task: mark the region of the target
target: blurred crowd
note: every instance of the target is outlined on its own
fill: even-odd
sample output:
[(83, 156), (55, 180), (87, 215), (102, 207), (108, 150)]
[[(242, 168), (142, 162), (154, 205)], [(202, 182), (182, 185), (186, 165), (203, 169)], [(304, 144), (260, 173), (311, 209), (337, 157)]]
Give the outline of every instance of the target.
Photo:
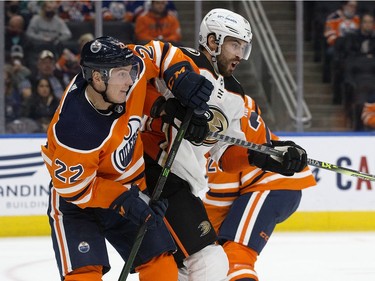
[[(70, 81), (80, 70), (80, 50), (86, 42), (94, 39), (95, 27), (95, 1), (28, 1), (5, 1), (5, 65), (4, 69), (6, 133), (44, 133), (57, 107), (66, 87)], [(180, 24), (175, 6), (172, 1), (162, 1), (102, 1), (101, 11), (103, 22), (103, 33), (110, 36), (114, 36), (127, 43), (137, 43), (142, 44), (154, 39), (170, 42), (179, 46), (181, 38)]]
[(346, 110), (351, 129), (354, 131), (362, 131), (375, 130), (375, 36), (374, 23), (375, 1), (310, 1), (305, 3), (306, 14), (310, 23), (311, 38), (314, 44), (314, 60), (317, 62), (322, 61), (322, 82), (332, 84), (332, 103), (338, 105), (343, 105)]
[[(5, 63), (4, 73), (6, 108), (6, 132), (11, 133), (26, 133), (45, 132), (49, 122), (68, 83), (80, 69), (80, 50), (83, 45), (94, 38), (95, 28), (95, 1), (30, 1), (5, 1)], [(375, 1), (304, 1), (306, 35), (314, 44), (314, 60), (322, 63), (322, 82), (332, 84), (332, 103), (345, 106), (352, 131), (375, 130), (375, 40), (374, 21)], [(102, 1), (103, 34), (116, 37), (126, 43), (144, 44), (153, 39), (161, 40), (179, 46), (182, 38), (177, 11), (173, 1), (148, 1)]]

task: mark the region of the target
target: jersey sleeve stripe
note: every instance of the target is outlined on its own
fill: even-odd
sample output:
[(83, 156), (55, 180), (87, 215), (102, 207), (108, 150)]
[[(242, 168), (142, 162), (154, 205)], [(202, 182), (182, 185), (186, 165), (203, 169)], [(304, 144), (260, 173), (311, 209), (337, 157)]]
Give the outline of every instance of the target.
[(76, 205), (84, 204), (90, 201), (92, 196), (92, 190), (90, 187), (90, 192), (85, 196), (79, 200), (73, 201), (69, 201), (72, 203)]
[(234, 189), (238, 189), (238, 186), (241, 184), (238, 182), (232, 182), (230, 183), (211, 183), (209, 184), (211, 189), (228, 189), (232, 188)]
[(224, 207), (231, 206), (233, 203), (234, 199), (229, 201), (230, 200), (225, 201), (221, 201), (211, 200), (205, 197), (204, 199), (203, 197), (203, 201), (206, 205), (207, 204), (219, 207)]
[(212, 197), (216, 197), (220, 198), (227, 197), (238, 197), (240, 195), (239, 191), (231, 192), (222, 192), (220, 189), (220, 192), (213, 192), (211, 188), (208, 192), (207, 190), (207, 194)]
[[(265, 178), (258, 183), (259, 184), (266, 184), (272, 181), (279, 179), (285, 178), (287, 177), (282, 175), (275, 173), (274, 174)], [(299, 179), (307, 177), (309, 177), (311, 174), (310, 170), (306, 170), (308, 171), (297, 173), (295, 173), (292, 177), (288, 177), (286, 178), (295, 179)]]
[(163, 71), (166, 69), (168, 69), (171, 62), (172, 61), (175, 54), (177, 50), (177, 48), (173, 46), (170, 49), (169, 54), (168, 52), (164, 61), (163, 68), (162, 67)]
[(157, 66), (160, 67), (160, 65), (162, 57), (160, 45), (160, 42), (153, 41), (152, 43), (153, 43), (155, 51), (156, 63)]
[(52, 162), (50, 158), (43, 152), (43, 149), (41, 152), (41, 155), (43, 159), (48, 166), (52, 166)]
[(255, 177), (255, 175), (263, 171), (259, 168), (255, 168), (255, 169), (248, 173), (244, 175), (241, 179), (242, 183), (244, 183), (248, 181), (250, 179)]
[(82, 190), (77, 194), (73, 196), (69, 197), (64, 197), (65, 200), (68, 201), (72, 202), (77, 200), (81, 198), (85, 193), (87, 193), (88, 190), (91, 186), (91, 184), (88, 185)]
[(94, 172), (94, 173), (87, 177), (79, 183), (68, 188), (56, 188), (56, 185), (55, 187), (59, 194), (61, 195), (74, 194), (81, 191), (82, 189), (86, 188), (89, 184), (96, 176), (96, 172)]
[(143, 156), (136, 161), (136, 162), (130, 169), (123, 173), (120, 177), (115, 180), (118, 181), (119, 181), (124, 179), (132, 175), (139, 169), (144, 165), (144, 161)]

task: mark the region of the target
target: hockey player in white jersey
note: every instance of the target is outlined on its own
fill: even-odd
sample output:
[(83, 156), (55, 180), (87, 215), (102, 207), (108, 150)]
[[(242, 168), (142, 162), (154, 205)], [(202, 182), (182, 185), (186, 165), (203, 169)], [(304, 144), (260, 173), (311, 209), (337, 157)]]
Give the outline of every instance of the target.
[[(234, 172), (245, 167), (259, 164), (252, 161), (254, 153), (250, 157), (248, 151), (244, 149), (228, 145), (206, 136), (208, 131), (219, 132), (240, 139), (251, 139), (241, 126), (241, 120), (249, 114), (245, 107), (244, 91), (232, 74), (241, 60), (249, 58), (252, 45), (252, 34), (249, 22), (240, 15), (224, 9), (214, 9), (207, 14), (201, 24), (199, 40), (200, 50), (188, 49), (183, 49), (184, 53), (191, 57), (200, 70), (200, 74), (206, 77), (215, 86), (208, 103), (210, 109), (206, 115), (206, 119), (199, 116), (193, 116), (189, 130), (201, 131), (202, 137), (193, 141), (183, 140), (175, 159), (165, 187), (161, 196), (168, 199), (169, 205), (165, 216), (169, 224), (170, 230), (178, 248), (175, 259), (182, 268), (179, 280), (200, 281), (215, 281), (226, 280), (229, 267), (227, 258), (222, 247), (218, 245), (216, 235), (198, 196), (199, 192), (207, 188), (206, 165), (208, 155), (220, 164), (223, 169), (228, 172)], [(155, 81), (154, 87), (150, 86), (149, 91), (161, 92), (163, 96), (156, 99), (152, 112), (155, 114), (145, 122), (145, 130), (142, 134), (142, 141), (144, 142), (147, 186), (152, 190), (155, 186), (173, 138), (186, 111), (183, 105), (175, 100), (160, 81)], [(276, 160), (268, 158), (261, 164), (264, 169), (278, 173), (292, 175), (306, 167), (306, 155), (305, 150), (291, 146), (287, 148), (283, 159)]]

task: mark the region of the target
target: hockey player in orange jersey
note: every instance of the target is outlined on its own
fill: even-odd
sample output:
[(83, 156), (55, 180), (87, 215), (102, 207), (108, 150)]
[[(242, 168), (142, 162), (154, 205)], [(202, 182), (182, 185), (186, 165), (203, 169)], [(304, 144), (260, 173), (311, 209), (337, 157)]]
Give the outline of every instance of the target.
[[(147, 81), (155, 77), (163, 77), (173, 89), (174, 96), (187, 106), (200, 110), (207, 110), (207, 104), (213, 85), (202, 76), (193, 71), (193, 66), (180, 50), (169, 44), (153, 41), (144, 46), (132, 45), (127, 46), (112, 37), (101, 37), (85, 44), (81, 52), (81, 61), (82, 73), (77, 74), (67, 88), (47, 132), (47, 143), (42, 148), (42, 155), (48, 170), (52, 178), (48, 213), (52, 234), (53, 245), (62, 280), (87, 281), (99, 281), (110, 268), (105, 240), (109, 241), (126, 262), (140, 224), (147, 223), (148, 229), (132, 268), (139, 273), (140, 280), (149, 281), (177, 281), (177, 266), (171, 255), (175, 250), (175, 245), (163, 221), (163, 217), (167, 206), (165, 201), (159, 201), (149, 206), (149, 198), (145, 192), (143, 146), (139, 136), (142, 114), (148, 114), (149, 106), (145, 103)], [(190, 129), (187, 137), (194, 137)]]
[[(207, 187), (206, 167), (207, 161), (206, 155), (210, 155), (215, 161), (219, 161), (224, 170), (231, 172), (248, 169), (253, 165), (269, 171), (290, 176), (297, 172), (301, 172), (307, 165), (307, 156), (305, 151), (300, 147), (292, 142), (274, 142), (269, 145), (285, 151), (283, 159), (275, 159), (260, 153), (249, 152), (245, 149), (225, 144), (207, 136), (208, 129), (204, 122), (201, 127), (202, 137), (200, 142), (189, 142), (185, 140), (181, 144), (161, 197), (168, 198), (169, 205), (166, 216), (172, 234), (177, 242), (178, 250), (174, 255), (180, 266), (179, 281), (192, 280), (220, 281), (227, 280), (227, 274), (233, 264), (229, 255), (229, 267), (222, 254), (224, 249), (217, 244), (217, 237), (200, 200), (197, 195)], [(247, 101), (245, 94), (240, 84), (232, 75), (238, 64), (243, 59), (248, 59), (251, 51), (252, 41), (252, 35), (249, 22), (241, 16), (226, 9), (214, 9), (207, 14), (201, 24), (199, 40), (200, 51), (188, 48), (181, 48), (195, 63), (200, 69), (200, 73), (212, 82), (214, 86), (214, 90), (208, 102), (209, 109), (207, 113), (210, 131), (224, 133), (233, 137), (258, 141), (263, 144), (266, 140), (263, 135), (258, 135), (257, 131), (248, 130), (243, 126), (248, 122), (249, 110), (245, 105)], [(141, 135), (145, 146), (146, 178), (148, 188), (153, 188), (173, 137), (178, 126), (176, 119), (180, 120), (183, 116), (184, 107), (178, 107), (178, 103), (162, 86), (163, 82), (154, 84), (163, 94), (163, 98), (158, 99), (154, 106), (162, 108), (153, 112), (162, 112), (160, 119), (156, 114), (145, 122), (145, 130)], [(199, 125), (199, 121), (192, 119), (192, 123)], [(256, 124), (258, 119), (250, 119)]]
[[(301, 199), (302, 189), (316, 185), (314, 177), (308, 167), (293, 176), (284, 176), (280, 174), (266, 171), (255, 166), (233, 173), (224, 173), (216, 162), (210, 159), (207, 168), (209, 190), (203, 199), (210, 220), (218, 234), (220, 243), (222, 243), (230, 263), (230, 267), (228, 281), (240, 280), (249, 281), (259, 281), (258, 276), (254, 268), (258, 256), (266, 244), (277, 224), (284, 221), (297, 210)], [(250, 97), (246, 97), (248, 114), (241, 120), (246, 131), (247, 140), (258, 144), (278, 142), (279, 138), (271, 133), (261, 117), (259, 109)]]

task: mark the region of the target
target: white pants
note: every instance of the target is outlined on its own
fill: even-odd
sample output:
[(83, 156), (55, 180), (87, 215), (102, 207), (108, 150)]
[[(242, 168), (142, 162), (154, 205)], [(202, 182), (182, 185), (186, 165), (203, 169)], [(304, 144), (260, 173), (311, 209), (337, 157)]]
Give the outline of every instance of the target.
[(229, 264), (228, 259), (223, 249), (220, 245), (209, 245), (204, 248), (198, 252), (190, 256), (184, 260), (184, 268), (179, 269), (178, 281), (226, 281), (229, 268)]

